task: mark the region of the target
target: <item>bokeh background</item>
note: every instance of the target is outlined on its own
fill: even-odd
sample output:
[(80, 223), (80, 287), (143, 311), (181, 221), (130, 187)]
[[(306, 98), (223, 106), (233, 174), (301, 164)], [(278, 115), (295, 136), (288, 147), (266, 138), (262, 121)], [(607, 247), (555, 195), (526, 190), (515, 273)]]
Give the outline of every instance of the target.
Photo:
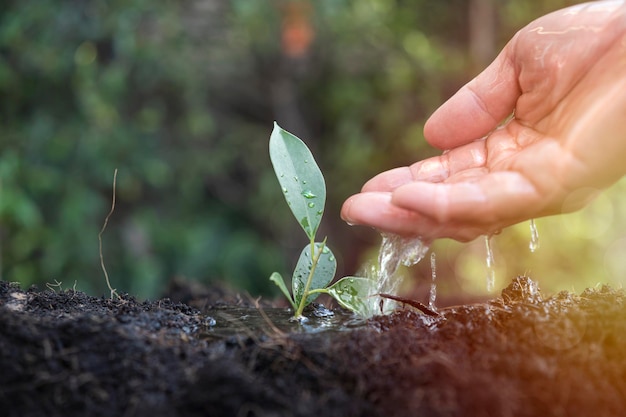
[[(339, 276), (353, 274), (376, 253), (380, 238), (375, 231), (345, 225), (339, 218), (340, 204), (373, 174), (438, 153), (423, 140), (422, 127), (429, 113), (488, 64), (515, 32), (536, 17), (576, 2), (560, 0), (105, 0), (3, 0), (0, 11), (0, 278), (29, 286), (61, 283), (96, 295), (108, 293), (100, 266), (97, 237), (111, 205), (113, 173), (118, 168), (116, 208), (103, 235), (104, 259), (114, 288), (143, 297), (157, 297), (175, 276), (207, 283), (220, 281), (253, 295), (278, 296), (267, 278), (275, 269), (288, 276), (306, 239), (283, 200), (268, 158), (268, 143), (273, 121), (307, 141), (326, 177), (330, 194), (321, 231), (339, 258)], [(624, 188), (620, 183), (582, 213), (537, 220), (541, 247), (533, 254), (528, 249), (530, 234), (528, 223), (513, 227), (492, 238), (498, 290), (517, 274), (531, 274), (545, 291), (576, 290), (602, 283), (620, 286), (626, 275), (626, 232)], [(434, 243), (440, 299), (485, 295), (485, 244), (481, 238), (466, 245), (443, 239)], [(404, 292), (425, 299), (431, 273), (429, 261), (403, 272), (412, 276)]]

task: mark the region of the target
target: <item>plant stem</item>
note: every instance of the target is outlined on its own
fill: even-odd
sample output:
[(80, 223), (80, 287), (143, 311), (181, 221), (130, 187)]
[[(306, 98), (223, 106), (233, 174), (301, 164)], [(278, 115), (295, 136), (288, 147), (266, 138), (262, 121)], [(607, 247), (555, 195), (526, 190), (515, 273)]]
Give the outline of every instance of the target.
[(326, 241), (326, 237), (321, 243), (319, 250), (316, 254), (315, 251), (315, 243), (313, 239), (311, 241), (311, 250), (312, 258), (311, 256), (312, 263), (310, 271), (308, 275), (304, 290), (303, 295), (297, 310), (295, 313), (295, 317), (297, 318), (301, 317), (308, 297), (311, 293), (309, 289), (311, 285), (314, 274), (320, 257), (323, 252)]
[(308, 291), (308, 295), (315, 294), (329, 294), (329, 293), (328, 289), (324, 288), (317, 288), (319, 289), (315, 289)]

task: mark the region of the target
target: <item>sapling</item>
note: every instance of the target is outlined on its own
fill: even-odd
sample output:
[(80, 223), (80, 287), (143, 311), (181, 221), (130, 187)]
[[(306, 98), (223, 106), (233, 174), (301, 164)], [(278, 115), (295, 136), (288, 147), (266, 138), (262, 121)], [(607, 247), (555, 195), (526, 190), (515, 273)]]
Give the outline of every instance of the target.
[(369, 307), (366, 298), (372, 283), (371, 279), (359, 277), (345, 277), (329, 286), (334, 277), (337, 265), (335, 256), (327, 244), (327, 238), (316, 242), (316, 235), (321, 222), (326, 200), (326, 187), (324, 178), (311, 152), (304, 142), (294, 135), (281, 128), (275, 123), (270, 139), (269, 150), (272, 164), (286, 201), (292, 213), (301, 226), (310, 241), (301, 252), (292, 276), (292, 292), (290, 293), (281, 274), (274, 272), (270, 278), (280, 289), (293, 307), (295, 319), (301, 320), (304, 308), (313, 301), (322, 293), (330, 294), (341, 306), (359, 314), (367, 315)]

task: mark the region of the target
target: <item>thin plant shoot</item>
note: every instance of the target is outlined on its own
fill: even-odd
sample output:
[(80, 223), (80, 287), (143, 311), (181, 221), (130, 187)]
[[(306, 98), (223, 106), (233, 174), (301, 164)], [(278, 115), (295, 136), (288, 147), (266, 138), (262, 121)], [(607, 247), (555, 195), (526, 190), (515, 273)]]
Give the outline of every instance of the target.
[(346, 277), (329, 286), (335, 276), (337, 264), (335, 256), (326, 244), (327, 238), (316, 241), (316, 235), (321, 222), (326, 200), (326, 184), (320, 169), (306, 144), (296, 136), (281, 128), (275, 123), (270, 138), (269, 149), (271, 161), (283, 194), (292, 213), (303, 229), (309, 241), (301, 252), (292, 276), (292, 288), (290, 293), (281, 273), (274, 272), (269, 279), (276, 284), (292, 305), (295, 319), (302, 319), (303, 309), (322, 293), (330, 294), (341, 306), (359, 314), (366, 314), (367, 304), (364, 300), (372, 284), (371, 279), (358, 277)]

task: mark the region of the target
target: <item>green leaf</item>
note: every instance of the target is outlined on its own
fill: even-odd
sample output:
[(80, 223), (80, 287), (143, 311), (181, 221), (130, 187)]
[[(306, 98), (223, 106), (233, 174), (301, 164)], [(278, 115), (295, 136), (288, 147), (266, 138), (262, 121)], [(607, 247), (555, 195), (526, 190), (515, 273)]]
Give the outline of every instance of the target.
[(311, 241), (313, 241), (321, 220), (325, 205), (326, 195), (326, 188), (324, 178), (310, 151), (304, 142), (295, 136), (281, 128), (275, 123), (270, 139), (269, 148), (270, 158), (287, 203), (296, 219), (300, 224)]
[(292, 298), (289, 292), (281, 274), (277, 272), (273, 272), (269, 279), (276, 284), (283, 293), (290, 303), (294, 309), (295, 311), (296, 307)]
[[(332, 252), (324, 243), (316, 242), (314, 257), (319, 256), (312, 278), (311, 283), (308, 290), (321, 289), (325, 288), (332, 280), (335, 274), (337, 265), (336, 260)], [(313, 263), (311, 256), (311, 246), (307, 245), (302, 251), (297, 263), (293, 274), (292, 283), (294, 302), (296, 306), (299, 306), (304, 294), (306, 283), (311, 271)], [(310, 303), (320, 294), (310, 294), (306, 300), (305, 305)]]
[(341, 306), (359, 315), (367, 317), (372, 315), (376, 307), (372, 303), (369, 296), (369, 292), (375, 281), (368, 278), (347, 276), (341, 279), (327, 289), (327, 293), (331, 295)]

